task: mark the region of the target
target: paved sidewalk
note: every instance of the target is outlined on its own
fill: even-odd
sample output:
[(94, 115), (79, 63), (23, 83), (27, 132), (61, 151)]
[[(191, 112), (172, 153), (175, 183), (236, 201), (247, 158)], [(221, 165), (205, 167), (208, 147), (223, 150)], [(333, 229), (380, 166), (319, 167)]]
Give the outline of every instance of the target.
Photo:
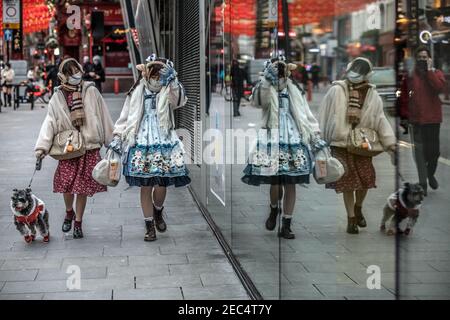
[[(166, 205), (168, 232), (159, 235), (156, 242), (148, 243), (143, 241), (144, 229), (142, 214), (139, 205), (139, 190), (135, 188), (127, 190), (123, 180), (116, 188), (109, 188), (108, 193), (99, 194), (89, 199), (83, 226), (85, 239), (73, 240), (71, 234), (63, 235), (60, 229), (64, 213), (62, 195), (52, 193), (52, 182), (56, 161), (47, 157), (43, 163), (42, 171), (37, 173), (33, 183), (33, 192), (45, 202), (50, 213), (51, 243), (45, 244), (39, 239), (30, 245), (25, 243), (14, 227), (9, 203), (13, 188), (26, 188), (34, 168), (34, 144), (41, 124), (47, 110), (38, 106), (32, 112), (26, 104), (16, 111), (5, 107), (0, 116), (0, 299), (205, 299), (248, 299), (247, 295), (187, 189), (169, 189)], [(68, 290), (66, 283), (68, 277), (67, 268), (72, 265), (81, 267), (81, 290)], [(107, 102), (114, 120), (119, 116), (123, 99), (108, 95)]]

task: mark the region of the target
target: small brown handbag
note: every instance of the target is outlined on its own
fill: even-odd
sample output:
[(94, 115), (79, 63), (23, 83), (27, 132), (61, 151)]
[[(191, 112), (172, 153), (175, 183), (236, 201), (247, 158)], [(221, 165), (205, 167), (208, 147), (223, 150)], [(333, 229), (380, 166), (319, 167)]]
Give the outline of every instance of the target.
[(53, 158), (57, 160), (66, 160), (76, 158), (84, 155), (86, 151), (85, 146), (81, 132), (77, 130), (66, 130), (59, 133), (54, 137), (52, 146), (48, 154)]
[(348, 138), (347, 147), (347, 152), (354, 154), (367, 157), (373, 157), (383, 152), (384, 151), (383, 147), (380, 142), (378, 134), (375, 130), (368, 128), (364, 128), (356, 127), (350, 131)]

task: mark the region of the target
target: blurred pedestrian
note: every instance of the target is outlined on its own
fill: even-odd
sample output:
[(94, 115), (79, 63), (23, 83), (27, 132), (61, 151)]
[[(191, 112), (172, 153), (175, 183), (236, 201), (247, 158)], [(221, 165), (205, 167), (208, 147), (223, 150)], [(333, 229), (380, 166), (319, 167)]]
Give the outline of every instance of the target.
[[(58, 76), (61, 82), (61, 86), (57, 88), (49, 103), (47, 115), (43, 122), (35, 148), (36, 157), (42, 159), (50, 152), (55, 136), (67, 130), (78, 130), (81, 134), (86, 151), (81, 157), (65, 160), (59, 160), (55, 174), (53, 187), (54, 193), (63, 193), (66, 210), (66, 213), (62, 227), (62, 232), (70, 232), (75, 219), (73, 235), (75, 239), (83, 237), (82, 226), (82, 221), (88, 197), (100, 192), (104, 192), (108, 189), (95, 181), (92, 177), (92, 172), (97, 163), (101, 160), (100, 151), (101, 147), (110, 143), (112, 138), (113, 123), (107, 107), (103, 98), (92, 82), (86, 82), (82, 80), (83, 67), (74, 59), (70, 58), (65, 60), (60, 64)], [(73, 207), (76, 194), (75, 211)]]
[(313, 83), (313, 89), (319, 89), (320, 73), (320, 66), (315, 62), (314, 62), (310, 69), (311, 75), (311, 79)]
[(35, 81), (35, 77), (34, 68), (32, 67), (30, 67), (27, 73), (27, 78), (28, 82), (32, 83), (33, 82)]
[(435, 175), (440, 154), (440, 125), (443, 119), (442, 112), (442, 104), (439, 95), (445, 89), (446, 83), (443, 72), (434, 68), (429, 49), (425, 47), (420, 47), (416, 50), (415, 61), (415, 67), (412, 74), (403, 81), (401, 92), (400, 105), (400, 116), (402, 120), (407, 120), (410, 125), (410, 130), (411, 141), (413, 145), (413, 153), (415, 160), (419, 178), (419, 182), (422, 186), (427, 194), (427, 184), (433, 189), (437, 189), (439, 185)]
[(240, 106), (241, 100), (244, 94), (244, 81), (247, 77), (245, 72), (239, 65), (239, 63), (235, 58), (232, 62), (231, 71), (231, 75), (233, 102), (233, 116), (239, 116), (241, 115), (239, 110)]
[(1, 72), (1, 79), (3, 91), (4, 102), (5, 106), (12, 107), (12, 85), (14, 80), (15, 74), (15, 72), (12, 67), (9, 61), (5, 63), (5, 67)]
[(350, 132), (357, 127), (370, 129), (376, 132), (385, 151), (395, 152), (396, 137), (384, 113), (382, 101), (374, 85), (368, 83), (368, 77), (372, 72), (372, 63), (366, 58), (358, 57), (349, 63), (346, 70), (345, 80), (335, 81), (325, 96), (320, 107), (319, 121), (324, 140), (331, 145), (332, 155), (342, 163), (345, 169), (345, 173), (341, 179), (334, 183), (327, 184), (326, 188), (333, 189), (338, 193), (343, 193), (343, 198), (348, 218), (347, 233), (354, 234), (360, 233), (358, 227), (366, 227), (366, 221), (362, 212), (363, 203), (369, 189), (376, 187), (376, 173), (372, 161), (372, 157), (357, 155), (347, 151)]
[(48, 66), (47, 64), (47, 75), (45, 81), (45, 86), (49, 88), (52, 95), (54, 93), (55, 89), (59, 84), (58, 78), (57, 73), (58, 75), (58, 68), (57, 66), (53, 64), (49, 64)]
[(93, 61), (93, 70), (94, 74), (93, 76), (95, 84), (95, 85), (101, 94), (102, 92), (102, 83), (105, 82), (105, 72), (101, 62), (101, 57), (97, 55), (98, 56), (94, 56)]
[(94, 83), (95, 79), (94, 64), (90, 62), (90, 60), (89, 56), (84, 56), (83, 61), (83, 68), (84, 72), (83, 76), (83, 80), (88, 81), (93, 81)]

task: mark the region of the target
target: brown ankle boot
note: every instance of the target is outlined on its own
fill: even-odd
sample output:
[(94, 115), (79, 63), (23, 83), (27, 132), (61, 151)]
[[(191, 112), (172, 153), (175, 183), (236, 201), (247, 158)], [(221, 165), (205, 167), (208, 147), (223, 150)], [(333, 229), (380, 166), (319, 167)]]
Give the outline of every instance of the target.
[(145, 238), (144, 236), (144, 241), (152, 241), (156, 240), (156, 236), (155, 221), (153, 220), (151, 221), (145, 221), (146, 229)]
[(362, 207), (355, 205), (354, 208), (354, 212), (356, 220), (357, 225), (362, 228), (366, 227), (367, 225), (366, 221), (362, 213)]
[(347, 233), (352, 234), (357, 234), (359, 233), (358, 224), (357, 226), (357, 221), (356, 217), (348, 217)]

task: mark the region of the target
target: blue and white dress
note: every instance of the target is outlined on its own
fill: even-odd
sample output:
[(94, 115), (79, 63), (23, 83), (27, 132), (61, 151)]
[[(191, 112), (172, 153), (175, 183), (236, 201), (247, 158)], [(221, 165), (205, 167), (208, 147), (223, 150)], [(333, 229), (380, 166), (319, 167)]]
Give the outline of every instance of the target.
[(271, 184), (305, 184), (309, 183), (310, 175), (313, 171), (314, 156), (311, 147), (303, 142), (301, 133), (290, 111), (288, 90), (284, 88), (279, 94), (279, 130), (269, 129), (259, 131), (255, 150), (250, 155), (247, 166), (244, 170), (244, 176), (240, 179), (245, 183), (250, 185)]
[(125, 156), (124, 160), (123, 173), (129, 186), (168, 186), (173, 185), (177, 187), (185, 186), (191, 182), (188, 170), (185, 164), (184, 157), (185, 151), (182, 143), (174, 130), (168, 130), (165, 132), (160, 128), (156, 106), (156, 98), (158, 93), (149, 91), (146, 87), (144, 97), (144, 113), (140, 123), (136, 141), (136, 145), (130, 148)]

